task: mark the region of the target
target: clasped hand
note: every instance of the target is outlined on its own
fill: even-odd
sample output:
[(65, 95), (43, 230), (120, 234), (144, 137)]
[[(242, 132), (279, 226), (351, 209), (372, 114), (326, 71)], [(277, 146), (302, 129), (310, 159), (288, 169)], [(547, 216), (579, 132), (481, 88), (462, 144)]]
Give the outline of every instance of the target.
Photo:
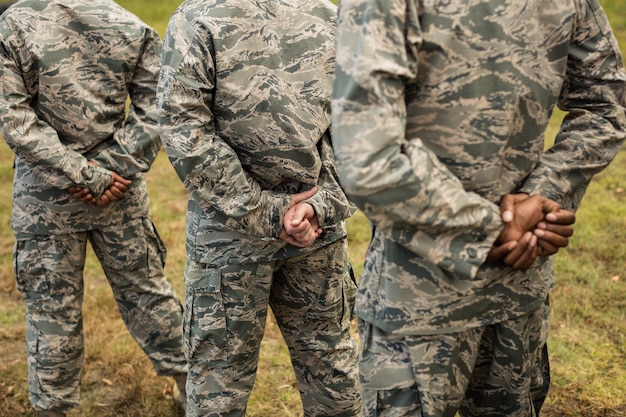
[[(81, 186), (74, 186), (69, 188), (69, 192), (77, 199), (87, 204), (103, 206), (111, 203), (121, 198), (127, 191), (132, 181), (124, 178), (112, 171), (112, 177), (106, 190), (99, 197), (95, 197), (87, 187)], [(97, 165), (97, 163), (93, 161), (89, 161), (89, 164), (93, 165)]]
[(502, 198), (500, 206), (502, 218), (505, 223), (505, 227), (500, 234), (488, 255), (487, 262), (501, 261), (506, 265), (519, 270), (527, 270), (539, 256), (547, 256), (557, 253), (559, 249), (568, 245), (569, 239), (573, 234), (573, 225), (575, 221), (575, 214), (570, 211), (561, 209), (559, 204), (547, 198), (539, 196), (529, 196), (525, 194), (507, 194)]
[(310, 198), (317, 192), (317, 188), (315, 187), (310, 190), (292, 195), (288, 210), (283, 219), (283, 226), (279, 238), (297, 247), (310, 247), (321, 234), (322, 230), (319, 226), (319, 221), (314, 209), (310, 204), (303, 201)]

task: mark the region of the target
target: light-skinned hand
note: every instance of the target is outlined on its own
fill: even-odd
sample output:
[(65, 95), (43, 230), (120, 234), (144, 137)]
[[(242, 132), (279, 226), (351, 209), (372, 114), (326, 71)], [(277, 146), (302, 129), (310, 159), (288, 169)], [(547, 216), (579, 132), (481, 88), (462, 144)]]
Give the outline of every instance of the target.
[(321, 236), (322, 230), (319, 226), (319, 221), (313, 207), (309, 204), (304, 202), (300, 202), (288, 210), (283, 220), (283, 231), (286, 233), (283, 236), (285, 240), (294, 245), (300, 247), (310, 247), (320, 234)]
[(306, 247), (311, 246), (318, 236), (322, 233), (317, 216), (313, 207), (304, 201), (312, 197), (317, 191), (317, 187), (313, 187), (312, 189), (292, 195), (288, 210), (283, 219), (283, 226), (279, 238), (297, 247)]

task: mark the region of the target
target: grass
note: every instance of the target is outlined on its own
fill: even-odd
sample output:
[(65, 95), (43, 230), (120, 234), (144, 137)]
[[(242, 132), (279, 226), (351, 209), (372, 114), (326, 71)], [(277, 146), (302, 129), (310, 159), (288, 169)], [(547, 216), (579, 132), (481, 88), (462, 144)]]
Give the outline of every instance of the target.
[[(568, 247), (556, 256), (556, 286), (552, 294), (552, 315), (550, 344), (553, 384), (542, 415), (549, 417), (626, 417), (626, 233), (626, 151), (622, 151), (610, 167), (593, 180), (577, 216), (576, 233)], [(90, 252), (85, 273), (85, 295), (84, 311), (86, 346), (85, 370), (82, 382), (82, 399), (80, 407), (69, 416), (102, 417), (160, 417), (176, 415), (171, 399), (171, 380), (157, 377), (150, 364), (125, 330), (109, 288), (94, 257)], [(24, 304), (14, 284), (12, 257), (13, 236), (9, 226), (11, 207), (10, 198), (0, 199), (0, 415), (8, 417), (33, 416), (27, 396), (25, 351)], [(248, 411), (248, 417), (302, 416), (302, 411), (286, 347), (274, 322), (270, 318), (262, 348), (258, 374)], [(168, 249), (166, 272), (174, 288), (182, 295), (183, 283), (186, 193), (162, 153), (148, 176), (154, 221)], [(163, 34), (168, 18), (179, 1), (119, 0), (121, 4), (133, 11)], [(359, 275), (369, 238), (369, 224), (360, 212), (348, 221), (351, 259)], [(626, 46), (626, 12), (623, 8), (623, 0), (604, 0), (603, 4), (623, 47)], [(10, 197), (12, 177), (12, 154), (4, 143), (0, 141), (0, 194)], [(548, 140), (555, 135), (561, 115), (558, 111), (547, 134)]]

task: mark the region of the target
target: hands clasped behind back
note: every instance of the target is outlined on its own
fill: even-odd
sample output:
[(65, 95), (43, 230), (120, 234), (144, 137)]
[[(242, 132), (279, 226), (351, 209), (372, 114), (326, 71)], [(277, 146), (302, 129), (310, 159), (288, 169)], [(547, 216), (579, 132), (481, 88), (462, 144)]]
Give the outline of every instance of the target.
[[(111, 171), (111, 179), (107, 188), (99, 197), (95, 197), (87, 187), (79, 186), (70, 187), (68, 191), (77, 199), (85, 203), (93, 205), (99, 205), (101, 206), (109, 204), (121, 198), (127, 191), (132, 181), (124, 178), (115, 172)], [(96, 165), (97, 163), (93, 161), (89, 161), (89, 164)]]
[(573, 234), (573, 225), (575, 221), (575, 216), (573, 212), (561, 209), (559, 204), (545, 197), (539, 196), (529, 196), (525, 194), (508, 194), (502, 197), (500, 208), (505, 225), (488, 256), (487, 262), (501, 261), (512, 268), (522, 270), (528, 269), (535, 261), (538, 256), (547, 256), (557, 253), (559, 248), (568, 246), (569, 239)]
[(283, 219), (283, 226), (279, 238), (297, 247), (310, 247), (321, 234), (322, 230), (319, 226), (319, 221), (313, 206), (305, 201), (313, 196), (317, 191), (317, 186), (310, 190), (295, 194), (293, 194), (290, 203), (289, 208)]

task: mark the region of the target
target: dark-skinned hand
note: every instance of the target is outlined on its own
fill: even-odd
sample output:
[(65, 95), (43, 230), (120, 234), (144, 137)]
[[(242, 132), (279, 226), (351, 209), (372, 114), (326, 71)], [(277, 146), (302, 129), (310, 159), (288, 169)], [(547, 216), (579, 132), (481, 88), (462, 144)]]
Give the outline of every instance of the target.
[[(533, 232), (538, 239), (537, 246), (538, 256), (549, 256), (557, 253), (559, 249), (568, 245), (569, 239), (574, 234), (573, 225), (575, 222), (575, 214), (569, 210), (560, 209), (555, 212), (547, 213), (542, 221), (538, 223), (537, 227)], [(502, 198), (500, 206), (503, 221), (507, 222), (512, 221), (514, 205), (530, 197), (526, 194), (507, 194)]]
[[(77, 199), (87, 204), (98, 205), (106, 205), (121, 198), (128, 190), (132, 181), (124, 178), (112, 171), (112, 176), (107, 188), (100, 197), (96, 198), (87, 187), (81, 186), (74, 186), (69, 188), (68, 191)], [(96, 161), (89, 161), (89, 164), (93, 165), (97, 165)]]
[(547, 214), (561, 211), (559, 204), (549, 199), (539, 196), (531, 196), (524, 195), (508, 195), (503, 197), (501, 204), (501, 210), (505, 226), (488, 254), (487, 262), (501, 261), (506, 265), (519, 270), (526, 270), (533, 264), (539, 255), (538, 246), (538, 237), (533, 233), (541, 221), (545, 219)]

